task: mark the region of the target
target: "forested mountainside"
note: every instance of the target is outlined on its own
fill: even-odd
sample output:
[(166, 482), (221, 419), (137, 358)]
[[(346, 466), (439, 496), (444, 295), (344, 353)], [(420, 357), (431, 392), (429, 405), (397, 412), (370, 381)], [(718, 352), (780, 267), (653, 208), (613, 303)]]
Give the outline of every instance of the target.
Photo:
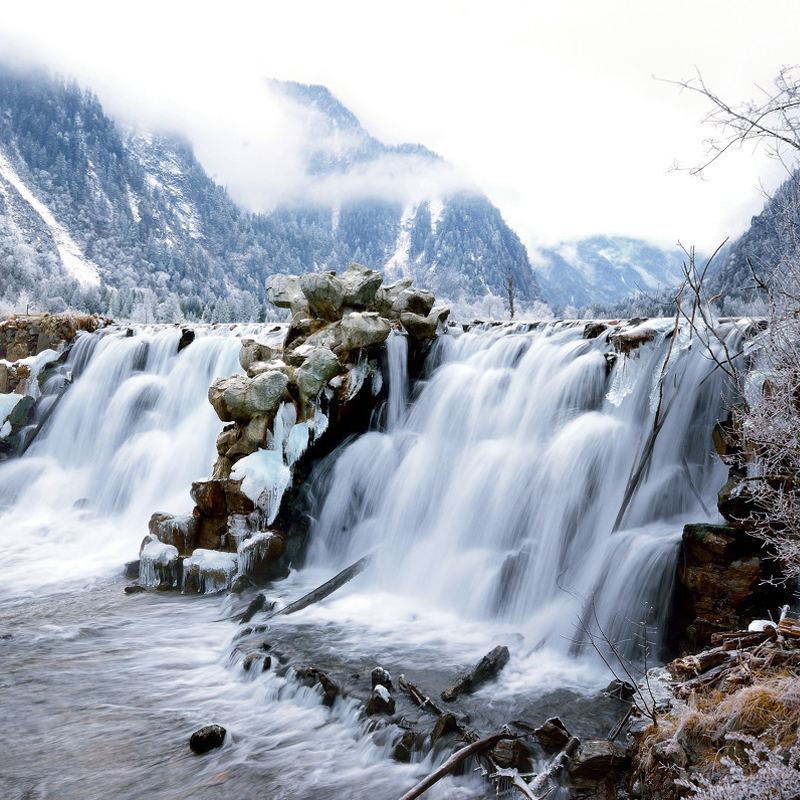
[(660, 291), (679, 284), (681, 279), (681, 265), (686, 255), (677, 246), (671, 250), (665, 250), (641, 240), (621, 237), (595, 236), (532, 253), (534, 265), (546, 302), (556, 307), (585, 307), (593, 303), (608, 304), (639, 292), (655, 295)]
[(761, 213), (753, 217), (749, 229), (731, 245), (710, 271), (709, 286), (713, 294), (723, 293), (726, 298), (752, 300), (755, 296), (753, 270), (760, 280), (768, 281), (783, 259), (797, 258), (798, 252), (798, 223), (800, 219), (800, 188), (798, 184), (799, 173), (795, 171), (766, 202)]
[[(255, 319), (262, 313), (264, 278), (273, 273), (343, 268), (351, 260), (382, 270), (389, 281), (407, 274), (445, 299), (473, 301), (489, 293), (503, 298), (510, 273), (518, 303), (537, 301), (542, 296), (524, 247), (493, 205), (482, 194), (453, 187), (446, 195), (393, 196), (385, 189), (370, 191), (370, 169), (395, 179), (444, 163), (439, 157), (419, 145), (386, 146), (366, 133), (354, 116), (323, 87), (273, 83), (288, 99), (306, 110), (320, 144), (305, 153), (310, 190), (267, 213), (253, 214), (238, 206), (204, 171), (188, 142), (175, 135), (121, 129), (105, 113), (93, 92), (48, 75), (0, 67), (0, 298), (10, 304), (24, 300), (57, 312), (66, 306), (142, 321), (174, 319), (182, 315), (216, 321)], [(359, 193), (349, 187), (340, 199), (331, 195), (331, 176), (356, 176)]]

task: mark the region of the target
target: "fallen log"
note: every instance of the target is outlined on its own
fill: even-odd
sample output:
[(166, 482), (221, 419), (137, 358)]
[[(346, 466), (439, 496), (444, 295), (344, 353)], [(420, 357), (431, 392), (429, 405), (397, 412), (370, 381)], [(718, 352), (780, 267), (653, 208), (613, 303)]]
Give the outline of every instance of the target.
[(508, 734), (500, 733), (481, 738), (469, 744), (452, 754), (442, 765), (420, 782), (408, 792), (399, 800), (413, 800), (421, 795), (440, 780), (449, 774), (462, 762), (471, 756), (490, 750), (500, 741), (514, 737)]
[(557, 777), (560, 772), (568, 765), (575, 755), (580, 745), (580, 740), (576, 737), (572, 736), (564, 747), (552, 760), (548, 766), (543, 772), (539, 773), (529, 786), (531, 793), (539, 792), (546, 788), (548, 783)]
[(510, 657), (508, 648), (504, 646), (497, 646), (481, 659), (469, 673), (458, 679), (456, 683), (444, 690), (441, 694), (442, 699), (449, 702), (456, 700), (462, 694), (470, 694), (476, 691), (480, 686), (496, 677), (506, 664)]
[(270, 619), (276, 616), (292, 614), (324, 599), (350, 581), (364, 569), (371, 560), (371, 556), (367, 555), (312, 591), (284, 607), (269, 614), (265, 619)]

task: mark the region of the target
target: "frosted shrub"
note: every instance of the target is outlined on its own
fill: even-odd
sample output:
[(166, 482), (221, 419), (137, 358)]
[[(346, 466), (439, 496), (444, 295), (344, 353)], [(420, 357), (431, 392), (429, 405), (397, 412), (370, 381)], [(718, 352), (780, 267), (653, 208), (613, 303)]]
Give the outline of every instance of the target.
[(785, 760), (776, 750), (771, 749), (754, 737), (736, 733), (726, 735), (728, 741), (741, 743), (745, 746), (748, 762), (743, 765), (726, 756), (721, 758), (720, 764), (729, 771), (715, 783), (702, 775), (690, 779), (678, 779), (676, 783), (691, 790), (694, 800), (797, 800), (800, 796), (800, 741), (794, 743)]

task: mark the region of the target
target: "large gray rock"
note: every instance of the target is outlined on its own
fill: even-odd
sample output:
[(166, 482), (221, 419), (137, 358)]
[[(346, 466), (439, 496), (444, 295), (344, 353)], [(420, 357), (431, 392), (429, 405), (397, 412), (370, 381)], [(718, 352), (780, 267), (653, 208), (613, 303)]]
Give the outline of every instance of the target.
[[(430, 313), (434, 303), (434, 294), (429, 291), (412, 287), (403, 288), (399, 291), (394, 290), (395, 284), (384, 291), (384, 302), (380, 304), (379, 309), (382, 315), (392, 319), (398, 319), (402, 313), (407, 312), (417, 314), (424, 317)], [(391, 297), (391, 303), (387, 305), (386, 299)]]
[(341, 320), (341, 347), (346, 350), (351, 350), (377, 344), (387, 339), (391, 329), (388, 321), (379, 316), (377, 312), (352, 312)]
[(375, 308), (376, 294), (382, 283), (382, 277), (381, 273), (351, 261), (347, 266), (345, 271), (339, 278), (342, 288), (342, 303), (344, 307), (355, 309), (365, 309)]
[(296, 383), (301, 393), (306, 399), (315, 397), (328, 381), (337, 375), (340, 370), (340, 363), (338, 357), (329, 349), (322, 346), (311, 351), (302, 364), (296, 371)]
[(399, 280), (392, 284), (380, 287), (376, 293), (375, 301), (376, 309), (381, 316), (394, 319), (399, 317), (399, 312), (395, 311), (394, 307), (400, 296), (405, 290), (410, 289), (413, 283), (413, 278), (407, 277)]
[(251, 379), (241, 375), (236, 375), (215, 380), (208, 391), (208, 399), (222, 421), (244, 420), (275, 411), (288, 384), (288, 378), (282, 371), (270, 370)]
[(428, 314), (424, 316), (407, 311), (400, 314), (400, 320), (409, 335), (416, 339), (423, 341), (435, 338), (439, 323), (447, 319), (450, 312), (449, 308), (442, 306), (434, 309)]
[(272, 357), (275, 352), (275, 350), (267, 345), (256, 341), (252, 339), (244, 339), (242, 342), (239, 357), (239, 363), (248, 375), (252, 378), (255, 373), (250, 371), (253, 365), (260, 362), (268, 362)]
[(250, 401), (254, 410), (259, 414), (271, 412), (277, 409), (284, 391), (288, 384), (288, 378), (285, 373), (277, 370), (261, 373), (250, 381)]
[(315, 348), (322, 347), (334, 351), (341, 347), (343, 334), (340, 321), (337, 321), (309, 335), (305, 340), (305, 345)]
[(335, 322), (341, 318), (344, 295), (342, 283), (332, 272), (322, 272), (320, 273), (307, 273), (300, 277), (300, 287), (307, 300), (311, 313), (317, 317), (329, 322)]
[(308, 303), (300, 287), (300, 278), (294, 275), (280, 274), (275, 274), (268, 277), (265, 284), (268, 301), (277, 307), (290, 309), (293, 317), (309, 317)]

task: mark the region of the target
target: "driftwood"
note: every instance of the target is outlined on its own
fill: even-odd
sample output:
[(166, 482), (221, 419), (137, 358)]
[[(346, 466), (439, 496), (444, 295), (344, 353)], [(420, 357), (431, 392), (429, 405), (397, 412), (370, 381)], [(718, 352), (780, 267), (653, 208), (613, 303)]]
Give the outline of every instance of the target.
[[(264, 619), (270, 619), (276, 616), (292, 614), (324, 599), (351, 580), (363, 570), (371, 560), (371, 556), (367, 555), (336, 575), (331, 579), (295, 601), (282, 608), (268, 614)], [(248, 622), (260, 610), (266, 605), (266, 597), (260, 592), (251, 602), (243, 613), (221, 618), (213, 621), (220, 622), (238, 618), (241, 623)]]
[[(477, 751), (489, 764), (491, 772), (485, 774), (493, 780), (506, 780), (528, 800), (543, 800), (551, 793), (550, 789), (538, 796), (534, 792), (538, 791), (525, 781), (517, 769), (498, 767), (493, 758), (491, 752), (497, 743), (504, 740), (515, 740), (517, 736), (510, 734), (498, 735), (495, 742)], [(419, 708), (426, 710), (438, 717), (440, 723), (444, 720), (451, 720), (460, 736), (472, 746), (493, 738), (479, 739), (475, 732), (458, 723), (452, 715), (445, 711), (417, 686), (402, 676), (398, 680), (399, 685)], [(467, 753), (454, 763), (450, 763), (455, 756), (465, 752), (468, 748), (462, 748), (426, 780), (438, 774), (435, 781), (422, 787), (425, 781), (420, 783), (412, 791), (418, 791), (418, 794), (407, 794), (403, 799), (416, 797), (445, 775), (471, 753)], [(447, 764), (450, 764), (448, 771), (439, 773)], [(570, 751), (572, 755), (578, 745)]]
[(504, 646), (497, 646), (479, 661), (477, 665), (467, 674), (463, 676), (454, 684), (441, 693), (441, 698), (446, 701), (451, 702), (457, 699), (459, 695), (472, 693), (485, 683), (495, 678), (509, 660), (509, 649)]
[(538, 775), (531, 783), (529, 787), (532, 793), (540, 792), (545, 789), (550, 781), (556, 778), (563, 769), (567, 767), (575, 755), (580, 745), (580, 741), (577, 737), (572, 736), (564, 747), (552, 760), (546, 769)]
[(399, 686), (408, 693), (412, 700), (418, 707), (431, 712), (440, 717), (445, 713), (438, 705), (431, 700), (430, 696), (426, 695), (419, 687), (407, 680), (401, 675), (398, 680)]
[(350, 581), (364, 569), (372, 558), (368, 555), (348, 567), (326, 582), (297, 600), (280, 609), (269, 614), (266, 619), (281, 615), (286, 615), (294, 613), (324, 599)]
[(488, 751), (495, 747), (500, 741), (514, 737), (508, 734), (502, 733), (488, 736), (477, 740), (456, 751), (439, 767), (404, 795), (400, 800), (413, 800), (421, 795), (437, 782), (449, 774), (462, 762), (471, 756)]

